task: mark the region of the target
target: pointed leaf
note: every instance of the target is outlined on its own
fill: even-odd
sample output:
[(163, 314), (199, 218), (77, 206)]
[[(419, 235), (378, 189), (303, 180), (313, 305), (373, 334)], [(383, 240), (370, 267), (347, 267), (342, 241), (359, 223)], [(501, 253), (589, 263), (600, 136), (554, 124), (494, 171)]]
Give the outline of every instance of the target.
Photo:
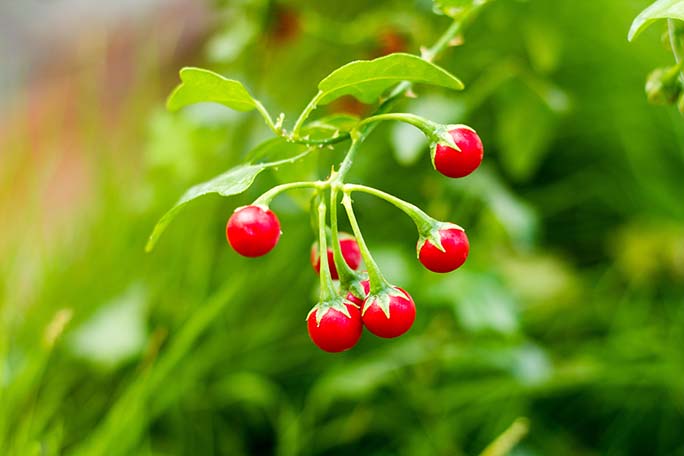
[(659, 19), (666, 19), (670, 18), (675, 19), (684, 20), (684, 0), (658, 0), (640, 13), (635, 19), (632, 24), (628, 36), (628, 40), (631, 41), (635, 38), (652, 23)]
[(184, 193), (174, 206), (159, 220), (150, 236), (145, 248), (147, 252), (151, 251), (154, 247), (159, 238), (168, 225), (183, 207), (196, 198), (212, 193), (217, 193), (223, 196), (229, 196), (238, 194), (243, 192), (249, 188), (258, 174), (269, 166), (261, 163), (257, 165), (242, 165), (235, 167), (216, 177), (210, 180), (192, 187)]
[[(279, 160), (262, 163), (249, 163), (236, 166), (206, 182), (195, 185), (185, 192), (172, 208), (159, 220), (149, 238), (145, 248), (147, 252), (151, 251), (168, 225), (182, 208), (194, 199), (205, 195), (214, 193), (224, 196), (230, 196), (240, 194), (250, 187), (260, 172), (268, 168), (276, 168), (281, 165), (293, 163), (309, 154), (314, 148), (302, 148), (298, 145), (300, 154), (288, 156)], [(269, 140), (261, 144), (257, 149), (265, 145), (274, 146), (273, 141)], [(276, 139), (282, 143), (287, 144), (282, 139)]]
[(326, 104), (343, 95), (351, 95), (365, 103), (373, 103), (389, 88), (400, 82), (405, 81), (424, 83), (459, 90), (463, 88), (462, 82), (444, 69), (417, 56), (403, 53), (394, 53), (377, 59), (355, 61), (341, 67), (334, 71), (319, 83), (319, 89), (321, 93), (318, 104)]
[(167, 109), (174, 111), (191, 104), (202, 102), (215, 102), (238, 111), (249, 111), (256, 108), (256, 102), (239, 81), (228, 79), (214, 72), (199, 68), (187, 67), (180, 70), (181, 85), (177, 86), (167, 100)]

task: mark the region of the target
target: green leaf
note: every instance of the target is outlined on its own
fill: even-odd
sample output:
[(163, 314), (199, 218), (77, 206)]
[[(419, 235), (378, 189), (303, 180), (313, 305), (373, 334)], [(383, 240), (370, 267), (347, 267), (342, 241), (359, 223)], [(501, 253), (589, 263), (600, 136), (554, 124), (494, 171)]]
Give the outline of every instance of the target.
[[(252, 159), (246, 164), (242, 164), (232, 168), (208, 181), (196, 185), (187, 190), (170, 210), (158, 221), (151, 234), (145, 248), (148, 253), (153, 249), (160, 236), (182, 208), (190, 202), (202, 196), (215, 193), (224, 196), (232, 196), (242, 193), (250, 187), (256, 178), (264, 169), (276, 167), (294, 162), (309, 154), (314, 149), (304, 147), (300, 145), (288, 143), (277, 137), (261, 144), (252, 152), (258, 152), (247, 154)], [(263, 163), (252, 163), (268, 154), (273, 159), (272, 153), (277, 153), (280, 159)]]
[(631, 41), (635, 38), (652, 23), (659, 19), (675, 19), (684, 20), (684, 0), (658, 0), (640, 13), (635, 19), (632, 24), (628, 36), (628, 40)]
[(182, 208), (192, 201), (207, 194), (216, 193), (222, 196), (229, 196), (236, 195), (243, 192), (249, 188), (258, 174), (269, 166), (268, 164), (259, 164), (255, 165), (239, 165), (210, 180), (194, 186), (187, 190), (170, 210), (165, 213), (155, 226), (150, 236), (146, 245), (145, 249), (148, 253), (153, 249), (160, 236)]
[(365, 103), (373, 103), (389, 88), (399, 82), (406, 81), (424, 83), (459, 90), (463, 88), (462, 82), (444, 69), (417, 56), (403, 53), (394, 53), (377, 59), (355, 61), (338, 68), (320, 82), (318, 87), (321, 92), (317, 104), (326, 104), (344, 95), (351, 95)]
[(238, 111), (249, 111), (256, 108), (256, 102), (240, 82), (226, 78), (211, 71), (199, 68), (186, 67), (180, 70), (181, 85), (177, 86), (167, 100), (167, 109), (174, 111), (191, 104), (202, 102), (215, 102)]

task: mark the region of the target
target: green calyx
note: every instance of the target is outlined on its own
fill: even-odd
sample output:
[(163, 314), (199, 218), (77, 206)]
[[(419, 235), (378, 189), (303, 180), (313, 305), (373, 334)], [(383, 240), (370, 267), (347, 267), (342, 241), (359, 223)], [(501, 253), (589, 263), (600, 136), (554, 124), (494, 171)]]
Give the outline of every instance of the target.
[(679, 95), (677, 102), (677, 107), (680, 113), (683, 114), (684, 114), (684, 93), (683, 93)]
[(450, 131), (456, 127), (460, 127), (460, 125), (457, 126), (451, 125), (434, 124), (434, 128), (431, 134), (426, 136), (431, 140), (430, 149), (432, 151), (436, 150), (437, 145), (445, 146), (453, 149), (460, 153), (461, 149), (457, 146), (450, 132)]
[(406, 299), (406, 295), (396, 287), (389, 284), (385, 284), (379, 290), (375, 291), (371, 290), (364, 304), (362, 311), (362, 317), (369, 307), (376, 305), (380, 307), (384, 314), (389, 320), (390, 316), (390, 309), (391, 299), (394, 297), (401, 297)]
[(438, 145), (446, 146), (455, 150), (456, 152), (461, 153), (462, 151), (456, 144), (450, 132), (455, 129), (467, 129), (473, 132), (476, 131), (469, 126), (464, 124), (450, 124), (448, 125), (438, 125), (432, 138), (430, 146), (430, 152), (433, 168), (436, 168), (435, 163), (435, 158)]
[(462, 231), (466, 231), (462, 227), (456, 224), (448, 222), (438, 222), (433, 220), (433, 224), (429, 230), (419, 233), (419, 239), (417, 243), (417, 254), (418, 256), (425, 241), (429, 241), (433, 245), (441, 252), (446, 252), (441, 241), (441, 231), (452, 229), (457, 229)]
[(679, 76), (682, 65), (682, 63), (669, 67), (658, 68), (652, 71), (647, 78), (645, 86), (645, 91), (649, 102), (655, 104), (669, 104), (674, 103), (682, 92), (682, 83)]
[(316, 323), (318, 327), (324, 316), (331, 310), (335, 310), (343, 314), (348, 318), (352, 318), (348, 310), (347, 305), (351, 305), (357, 307), (354, 303), (347, 301), (343, 296), (338, 296), (328, 300), (320, 302), (313, 307), (307, 315), (306, 320), (308, 320), (313, 313), (315, 313)]
[(343, 281), (341, 278), (340, 283), (340, 290), (346, 297), (346, 293), (350, 293), (357, 298), (364, 301), (366, 297), (365, 290), (362, 284), (362, 281), (367, 279), (367, 276), (355, 273), (353, 277), (349, 280)]

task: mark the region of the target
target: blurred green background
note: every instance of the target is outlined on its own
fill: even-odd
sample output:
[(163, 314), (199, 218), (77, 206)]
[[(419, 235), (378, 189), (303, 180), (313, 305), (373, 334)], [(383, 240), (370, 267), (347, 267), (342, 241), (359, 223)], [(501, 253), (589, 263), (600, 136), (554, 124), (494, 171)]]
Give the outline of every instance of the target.
[[(258, 116), (203, 105), (171, 115), (162, 106), (181, 66), (201, 65), (241, 81), (271, 110), (292, 122), (326, 74), (347, 61), (430, 45), (450, 22), (433, 13), (430, 1), (204, 1), (88, 2), (67, 0), (55, 4), (35, 1), (0, 3), (0, 375), (0, 453), (9, 455), (98, 454), (278, 454), (477, 455), (506, 430), (523, 438), (510, 455), (684, 455), (684, 126), (676, 108), (649, 106), (642, 87), (651, 68), (671, 64), (673, 57), (661, 40), (664, 24), (656, 24), (630, 45), (625, 38), (630, 24), (647, 0), (494, 0), (468, 28), (462, 45), (448, 50), (439, 63), (464, 80), (467, 90), (458, 94), (419, 86), (398, 108), (446, 123), (469, 123), (485, 143), (485, 164), (469, 178), (452, 181), (433, 171), (422, 134), (392, 123), (379, 127), (363, 148), (349, 178), (391, 192), (467, 229), (472, 254), (464, 267), (448, 275), (429, 274), (415, 259), (416, 232), (410, 221), (385, 202), (357, 195), (356, 208), (367, 242), (389, 280), (410, 291), (419, 307), (415, 326), (400, 340), (383, 340), (366, 333), (357, 347), (338, 356), (320, 352), (308, 339), (304, 319), (316, 299), (317, 278), (307, 258), (313, 238), (302, 194), (279, 197), (274, 203), (285, 233), (274, 252), (255, 261), (237, 256), (226, 244), (223, 227), (230, 213), (278, 182), (323, 175), (344, 153), (343, 147), (319, 152), (297, 165), (263, 173), (247, 194), (228, 199), (207, 197), (183, 211), (150, 255), (142, 251), (154, 222), (188, 186), (224, 171), (271, 134)], [(370, 108), (344, 99), (318, 111), (367, 113)], [(507, 444), (487, 454), (505, 454)]]

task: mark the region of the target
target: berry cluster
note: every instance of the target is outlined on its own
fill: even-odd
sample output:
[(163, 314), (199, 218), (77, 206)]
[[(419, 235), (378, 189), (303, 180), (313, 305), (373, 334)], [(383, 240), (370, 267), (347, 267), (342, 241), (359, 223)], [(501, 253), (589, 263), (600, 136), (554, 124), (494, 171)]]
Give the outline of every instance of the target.
[[(371, 333), (384, 338), (394, 338), (406, 333), (413, 324), (416, 314), (415, 304), (408, 292), (387, 282), (382, 275), (367, 249), (354, 215), (349, 194), (354, 191), (364, 191), (387, 200), (408, 214), (415, 222), (420, 234), (417, 246), (418, 259), (428, 270), (439, 273), (452, 272), (465, 262), (469, 252), (469, 242), (464, 230), (458, 225), (436, 221), (414, 206), (376, 189), (358, 185), (335, 183), (335, 172), (327, 181), (317, 186), (319, 202), (319, 240), (313, 244), (311, 251), (311, 265), (321, 277), (321, 300), (309, 313), (306, 320), (310, 338), (321, 349), (328, 352), (341, 352), (351, 348), (359, 341), (364, 325)], [(277, 217), (268, 207), (269, 198), (279, 192), (272, 189), (268, 199), (263, 195), (251, 205), (238, 208), (227, 222), (226, 233), (229, 244), (239, 254), (248, 257), (258, 257), (270, 252), (278, 242), (281, 234), (280, 223)], [(435, 141), (432, 147), (433, 165), (438, 172), (452, 178), (467, 176), (479, 166), (483, 157), (483, 146), (475, 130), (463, 125), (454, 125), (446, 129), (456, 148)], [(347, 211), (354, 235), (337, 231), (337, 196), (340, 189), (344, 194), (342, 203)], [(326, 214), (327, 206), (319, 192), (324, 189), (330, 189), (330, 230), (327, 226)], [(357, 272), (363, 259), (368, 270), (364, 273)], [(340, 280), (336, 287), (331, 280)]]

